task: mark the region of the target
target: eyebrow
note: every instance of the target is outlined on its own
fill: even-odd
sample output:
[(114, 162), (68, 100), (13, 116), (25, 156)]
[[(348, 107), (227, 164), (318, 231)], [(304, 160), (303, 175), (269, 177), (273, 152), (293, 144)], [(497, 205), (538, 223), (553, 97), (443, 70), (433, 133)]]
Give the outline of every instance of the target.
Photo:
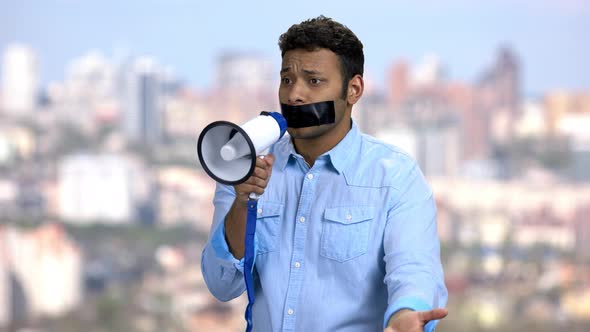
[(315, 70), (308, 70), (304, 69), (302, 70), (305, 74), (310, 75), (316, 75), (320, 74), (320, 72)]
[[(310, 75), (316, 75), (321, 74), (321, 72), (314, 70), (310, 70), (304, 69), (302, 70), (305, 74)], [(286, 68), (282, 68), (280, 71), (281, 74), (288, 72), (291, 70), (291, 67), (284, 67)]]

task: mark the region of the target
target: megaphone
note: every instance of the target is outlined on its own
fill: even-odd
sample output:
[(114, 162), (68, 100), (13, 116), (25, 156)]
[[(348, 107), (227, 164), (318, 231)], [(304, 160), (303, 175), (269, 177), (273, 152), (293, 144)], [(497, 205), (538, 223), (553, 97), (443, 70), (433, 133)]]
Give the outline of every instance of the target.
[[(285, 118), (278, 112), (262, 112), (260, 115), (240, 126), (227, 121), (216, 121), (205, 127), (199, 136), (197, 148), (199, 161), (208, 175), (218, 182), (229, 185), (235, 185), (245, 182), (254, 172), (257, 157), (265, 155), (272, 144), (276, 142), (284, 135), (287, 125)], [(254, 283), (252, 273), (254, 262), (254, 238), (256, 230), (256, 216), (258, 195), (254, 193), (249, 193), (248, 209), (244, 245), (244, 278), (249, 302), (247, 306), (245, 316), (247, 323), (246, 332), (252, 331), (252, 306), (254, 302)]]
[(287, 126), (285, 118), (279, 112), (261, 112), (260, 115), (240, 126), (228, 121), (217, 121), (205, 126), (198, 139), (197, 151), (199, 160), (206, 173), (217, 182), (228, 185), (236, 185), (244, 182), (254, 173), (256, 157), (266, 154), (268, 149), (284, 135)]

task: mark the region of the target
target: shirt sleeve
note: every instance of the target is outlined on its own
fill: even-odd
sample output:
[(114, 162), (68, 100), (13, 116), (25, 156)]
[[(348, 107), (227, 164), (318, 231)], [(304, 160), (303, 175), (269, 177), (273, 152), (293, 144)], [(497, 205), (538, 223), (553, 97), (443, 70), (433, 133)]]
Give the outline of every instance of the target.
[[(394, 313), (401, 309), (409, 309), (417, 311), (431, 310), (433, 308), (443, 308), (446, 304), (448, 295), (444, 280), (442, 267), (440, 259), (440, 244), (438, 238), (436, 222), (436, 209), (432, 191), (427, 184), (418, 166), (413, 162), (406, 175), (400, 176), (396, 179), (399, 190), (388, 212), (388, 218), (383, 241), (384, 247), (386, 272), (384, 280), (388, 290), (388, 307), (384, 316), (384, 328)], [(431, 321), (425, 327), (426, 332), (434, 331), (438, 321)]]
[[(214, 215), (209, 238), (203, 250), (201, 260), (201, 270), (206, 284), (210, 292), (220, 301), (228, 301), (241, 295), (245, 290), (245, 285), (243, 272), (244, 266), (244, 258), (239, 260), (235, 258), (229, 249), (225, 236), (225, 229), (224, 224), (225, 218), (235, 198), (235, 193), (233, 187), (220, 184), (217, 184), (214, 199)], [(255, 236), (255, 252), (257, 252), (257, 239)]]

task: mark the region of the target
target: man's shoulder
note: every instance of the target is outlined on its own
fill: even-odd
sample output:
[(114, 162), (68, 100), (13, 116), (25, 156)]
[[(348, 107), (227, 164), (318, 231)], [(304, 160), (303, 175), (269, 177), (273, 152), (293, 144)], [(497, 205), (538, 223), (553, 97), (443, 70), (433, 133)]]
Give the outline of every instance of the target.
[(356, 160), (344, 173), (348, 183), (352, 185), (376, 187), (391, 187), (398, 188), (401, 184), (403, 179), (408, 177), (413, 172), (417, 166), (415, 159), (408, 153), (395, 145), (389, 144), (372, 136), (365, 134), (361, 134), (360, 138), (361, 142)]
[(360, 153), (361, 157), (365, 158), (372, 161), (385, 160), (389, 162), (395, 162), (395, 164), (400, 166), (408, 164), (415, 165), (416, 161), (410, 154), (401, 148), (393, 144), (390, 144), (383, 141), (370, 135), (362, 133), (361, 136), (361, 142)]

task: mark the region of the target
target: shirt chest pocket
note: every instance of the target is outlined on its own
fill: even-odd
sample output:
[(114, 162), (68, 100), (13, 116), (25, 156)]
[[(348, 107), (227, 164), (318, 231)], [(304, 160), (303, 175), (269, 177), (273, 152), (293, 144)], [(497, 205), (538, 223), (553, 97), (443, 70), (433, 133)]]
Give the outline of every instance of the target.
[(256, 230), (256, 236), (258, 240), (258, 248), (257, 253), (260, 254), (271, 252), (276, 250), (280, 229), (281, 214), (283, 213), (284, 204), (276, 202), (263, 201), (258, 203)]
[(320, 254), (327, 258), (342, 262), (349, 260), (364, 254), (367, 252), (369, 239), (370, 223), (374, 216), (374, 208), (366, 206), (359, 206), (355, 207), (345, 207), (327, 208), (324, 213), (322, 229)]

